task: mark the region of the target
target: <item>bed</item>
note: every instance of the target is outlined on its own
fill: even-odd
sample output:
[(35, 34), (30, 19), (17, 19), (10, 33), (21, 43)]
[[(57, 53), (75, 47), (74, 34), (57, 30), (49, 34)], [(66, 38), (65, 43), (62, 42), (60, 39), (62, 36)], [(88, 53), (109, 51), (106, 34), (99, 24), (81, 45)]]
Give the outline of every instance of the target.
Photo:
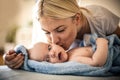
[(0, 67), (0, 80), (28, 80), (26, 79), (31, 80), (41, 80), (39, 79), (44, 80), (120, 80), (120, 77), (118, 76), (103, 77), (95, 77), (81, 76), (66, 75), (56, 75), (44, 74), (35, 72), (31, 72), (22, 70), (13, 70), (9, 68), (5, 65), (1, 66)]

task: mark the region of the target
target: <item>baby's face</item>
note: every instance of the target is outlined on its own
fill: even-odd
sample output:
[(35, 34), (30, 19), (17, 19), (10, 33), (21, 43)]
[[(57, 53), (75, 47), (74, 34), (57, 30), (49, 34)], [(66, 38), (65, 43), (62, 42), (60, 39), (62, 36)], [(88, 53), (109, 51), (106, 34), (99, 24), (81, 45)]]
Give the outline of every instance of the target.
[(39, 61), (45, 61), (53, 63), (57, 63), (64, 62), (68, 60), (68, 55), (63, 48), (55, 44), (48, 44), (44, 43), (40, 43), (35, 45), (33, 50), (31, 51), (35, 54), (37, 54), (35, 55), (39, 57)]

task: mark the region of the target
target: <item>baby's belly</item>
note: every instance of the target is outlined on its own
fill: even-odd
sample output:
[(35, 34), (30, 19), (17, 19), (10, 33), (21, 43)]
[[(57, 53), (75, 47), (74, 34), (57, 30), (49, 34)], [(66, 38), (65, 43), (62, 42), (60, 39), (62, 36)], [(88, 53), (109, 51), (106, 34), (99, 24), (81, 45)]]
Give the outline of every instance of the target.
[(92, 47), (85, 47), (81, 48), (81, 49), (78, 55), (88, 57), (92, 57), (93, 54)]

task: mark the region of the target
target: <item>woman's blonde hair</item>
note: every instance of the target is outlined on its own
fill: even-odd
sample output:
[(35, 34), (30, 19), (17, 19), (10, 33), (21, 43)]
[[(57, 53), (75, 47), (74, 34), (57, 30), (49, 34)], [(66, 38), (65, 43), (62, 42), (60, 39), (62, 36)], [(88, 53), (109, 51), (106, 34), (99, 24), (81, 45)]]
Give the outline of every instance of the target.
[(54, 18), (61, 19), (71, 17), (75, 15), (77, 13), (78, 13), (82, 16), (80, 17), (83, 17), (83, 14), (81, 10), (82, 9), (88, 11), (86, 9), (82, 8), (80, 8), (76, 0), (38, 0), (37, 5), (36, 3), (37, 10), (36, 8), (37, 13), (36, 11), (37, 15), (36, 16), (39, 21), (40, 17), (46, 16)]
[(81, 20), (83, 22), (81, 22), (83, 26), (87, 24), (87, 22), (86, 18), (83, 14), (83, 10), (84, 11), (90, 12), (85, 8), (83, 8), (79, 6), (77, 2), (79, 0), (38, 0), (34, 8), (35, 12), (34, 10), (33, 18), (33, 22), (34, 20), (33, 25), (34, 26), (33, 29), (32, 44), (36, 43), (40, 41), (47, 42), (46, 40), (47, 40), (44, 33), (42, 33), (41, 26), (40, 24), (39, 26), (39, 20), (40, 18), (45, 16), (57, 19), (62, 19), (71, 17), (75, 18), (73, 17), (78, 13), (80, 14)]

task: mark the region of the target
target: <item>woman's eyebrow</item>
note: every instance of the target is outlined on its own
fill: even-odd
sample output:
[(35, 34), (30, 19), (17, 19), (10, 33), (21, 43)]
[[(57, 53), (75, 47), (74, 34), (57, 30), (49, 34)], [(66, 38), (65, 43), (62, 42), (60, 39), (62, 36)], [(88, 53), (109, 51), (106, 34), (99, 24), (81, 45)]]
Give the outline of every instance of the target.
[(61, 27), (65, 26), (63, 25), (59, 25), (61, 26), (58, 26), (55, 30), (60, 28)]
[(44, 31), (48, 31), (46, 30), (42, 28), (40, 28)]
[[(56, 30), (60, 28), (61, 27), (65, 26), (66, 25), (61, 25), (57, 27), (53, 30)], [(48, 33), (48, 31), (42, 28), (40, 28), (44, 31), (47, 31)]]

